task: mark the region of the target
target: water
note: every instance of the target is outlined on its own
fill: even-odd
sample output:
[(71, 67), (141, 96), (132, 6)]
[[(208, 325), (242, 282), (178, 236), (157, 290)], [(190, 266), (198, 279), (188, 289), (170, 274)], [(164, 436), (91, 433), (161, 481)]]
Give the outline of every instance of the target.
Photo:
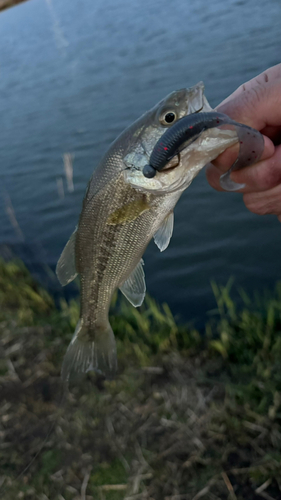
[[(281, 5), (278, 0), (269, 0), (266, 4), (259, 0), (221, 0), (192, 2), (161, 0), (134, 2), (127, 0), (89, 0), (68, 2), (61, 0), (32, 0), (0, 14), (0, 111), (1, 129), (0, 152), (0, 207), (1, 227), (0, 242), (22, 247), (23, 241), (32, 251), (35, 266), (41, 260), (53, 266), (77, 222), (87, 182), (97, 162), (117, 135), (134, 120), (172, 90), (193, 85), (200, 80), (204, 81), (209, 102), (214, 106), (241, 84), (280, 60), (281, 33), (280, 28)], [(202, 172), (182, 197), (175, 211), (175, 231), (169, 248), (161, 255), (152, 242), (144, 256), (148, 291), (161, 302), (167, 301), (175, 313), (188, 320), (203, 317), (215, 304), (210, 284), (211, 279), (224, 284), (232, 274), (236, 284), (250, 292), (272, 286), (281, 275), (281, 226), (274, 216), (260, 217), (247, 211), (239, 194), (220, 194), (211, 189)], [(74, 191), (68, 191), (63, 166), (63, 153), (74, 153)]]

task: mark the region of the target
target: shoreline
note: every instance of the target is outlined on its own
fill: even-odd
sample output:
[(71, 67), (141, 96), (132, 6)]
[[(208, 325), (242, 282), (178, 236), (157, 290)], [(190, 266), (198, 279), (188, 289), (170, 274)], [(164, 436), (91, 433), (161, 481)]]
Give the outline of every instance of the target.
[(212, 498), (243, 500), (281, 497), (281, 283), (277, 284), (276, 290), (253, 304), (244, 296), (244, 307), (239, 311), (231, 298), (231, 289), (214, 285), (218, 312), (206, 326), (204, 338), (196, 329), (176, 323), (167, 305), (160, 306), (149, 296), (142, 307), (135, 309), (124, 299), (116, 312), (110, 314), (110, 320), (117, 342), (119, 369), (117, 378), (109, 382), (91, 373), (82, 380), (72, 383), (64, 398), (60, 378), (61, 363), (79, 316), (78, 302), (61, 300), (59, 310), (50, 295), (36, 283), (22, 263), (0, 261), (0, 500), (15, 498), (35, 500), (42, 497), (51, 500), (80, 498), (81, 490), (86, 500), (161, 500)]

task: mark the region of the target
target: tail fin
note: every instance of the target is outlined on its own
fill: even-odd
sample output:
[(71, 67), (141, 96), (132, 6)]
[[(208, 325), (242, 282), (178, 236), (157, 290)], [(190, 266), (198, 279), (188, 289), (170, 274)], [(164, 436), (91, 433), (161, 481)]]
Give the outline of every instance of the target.
[(83, 325), (83, 320), (79, 320), (72, 340), (69, 345), (63, 361), (61, 373), (63, 382), (67, 382), (72, 378), (76, 378), (89, 371), (93, 370), (104, 375), (108, 378), (113, 378), (117, 370), (117, 359), (115, 338), (110, 324), (103, 330), (99, 328), (97, 331), (89, 331), (87, 327)]

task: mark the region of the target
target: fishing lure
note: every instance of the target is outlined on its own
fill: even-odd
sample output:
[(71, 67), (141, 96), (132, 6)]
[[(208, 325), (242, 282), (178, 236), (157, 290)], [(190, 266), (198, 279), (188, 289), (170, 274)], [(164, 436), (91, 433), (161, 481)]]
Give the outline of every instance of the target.
[(220, 183), (223, 189), (230, 191), (237, 190), (243, 186), (236, 183), (230, 179), (231, 172), (245, 167), (251, 165), (259, 160), (263, 152), (264, 146), (264, 140), (262, 134), (256, 130), (246, 125), (236, 122), (224, 114), (215, 112), (210, 112), (194, 113), (186, 116), (177, 121), (172, 127), (168, 128), (155, 145), (150, 157), (149, 164), (145, 165), (143, 169), (143, 175), (148, 178), (152, 178), (165, 167), (168, 162), (176, 155), (199, 137), (203, 131), (213, 128), (229, 125), (234, 126), (238, 137), (239, 145), (239, 153), (236, 160), (228, 171), (220, 177)]

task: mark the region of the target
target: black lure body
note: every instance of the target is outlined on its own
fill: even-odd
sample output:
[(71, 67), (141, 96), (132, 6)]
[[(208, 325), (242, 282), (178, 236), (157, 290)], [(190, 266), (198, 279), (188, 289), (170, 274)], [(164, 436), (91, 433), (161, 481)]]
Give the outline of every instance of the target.
[[(262, 154), (264, 147), (263, 137), (259, 132), (252, 128), (234, 121), (226, 115), (214, 111), (210, 112), (195, 113), (188, 115), (179, 120), (166, 131), (157, 142), (151, 154), (149, 164), (143, 168), (143, 173), (145, 177), (150, 178), (154, 177), (157, 171), (161, 171), (171, 159), (189, 144), (198, 138), (202, 132), (211, 128), (220, 127), (224, 125), (234, 125), (238, 137), (240, 148), (238, 158), (226, 174), (221, 177), (221, 186), (229, 178), (230, 172), (250, 165), (258, 161)], [(225, 189), (234, 189), (229, 186), (225, 185)]]

